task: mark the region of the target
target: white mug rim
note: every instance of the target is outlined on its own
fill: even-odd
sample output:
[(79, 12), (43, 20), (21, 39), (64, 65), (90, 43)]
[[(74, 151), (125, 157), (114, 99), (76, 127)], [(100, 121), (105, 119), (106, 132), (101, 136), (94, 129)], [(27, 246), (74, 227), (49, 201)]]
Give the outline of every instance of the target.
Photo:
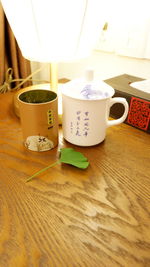
[(63, 95), (72, 99), (74, 99), (82, 101), (89, 101), (87, 102), (96, 101), (101, 101), (112, 98), (114, 96), (115, 92), (115, 91), (112, 87), (111, 91), (112, 89), (112, 93), (108, 96), (101, 98), (94, 99), (82, 98), (71, 96), (67, 94), (65, 94), (62, 90), (62, 95)]
[(65, 86), (65, 83), (61, 91), (62, 95), (63, 95), (72, 99), (75, 99), (83, 101), (101, 101), (112, 98), (115, 93), (115, 92), (114, 88), (109, 85), (105, 83), (105, 88), (103, 87), (101, 91), (108, 92), (108, 96), (102, 97), (103, 98), (90, 99), (86, 98), (82, 98), (79, 96), (73, 96), (69, 94), (68, 95), (68, 91), (76, 90), (72, 88), (72, 86), (71, 82), (68, 82), (68, 86), (67, 83)]

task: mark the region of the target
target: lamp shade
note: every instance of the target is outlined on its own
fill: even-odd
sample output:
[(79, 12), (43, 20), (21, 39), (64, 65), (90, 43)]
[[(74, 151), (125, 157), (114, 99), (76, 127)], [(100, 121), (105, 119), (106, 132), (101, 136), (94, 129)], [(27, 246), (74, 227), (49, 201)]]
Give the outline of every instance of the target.
[(62, 62), (87, 57), (95, 45), (98, 38), (104, 22), (103, 15), (106, 12), (101, 12), (101, 8), (102, 0), (26, 0), (1, 0), (4, 10), (13, 32), (24, 57), (32, 61), (47, 62)]

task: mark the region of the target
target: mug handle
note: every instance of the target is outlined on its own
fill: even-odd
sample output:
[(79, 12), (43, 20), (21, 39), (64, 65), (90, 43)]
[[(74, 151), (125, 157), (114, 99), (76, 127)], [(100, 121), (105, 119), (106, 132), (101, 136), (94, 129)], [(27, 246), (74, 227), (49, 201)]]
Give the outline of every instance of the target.
[(116, 103), (120, 103), (123, 104), (123, 105), (125, 109), (123, 114), (120, 118), (112, 120), (107, 120), (107, 127), (108, 127), (120, 124), (120, 123), (124, 122), (128, 114), (129, 107), (128, 103), (125, 98), (119, 97), (113, 97), (115, 98), (111, 98), (109, 104), (109, 111), (110, 113), (110, 109), (112, 105)]

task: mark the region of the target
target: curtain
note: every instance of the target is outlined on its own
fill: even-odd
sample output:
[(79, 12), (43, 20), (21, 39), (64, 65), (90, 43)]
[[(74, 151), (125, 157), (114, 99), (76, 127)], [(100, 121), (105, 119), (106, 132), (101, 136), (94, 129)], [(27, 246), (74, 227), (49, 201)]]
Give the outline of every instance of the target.
[[(8, 22), (5, 16), (1, 3), (0, 4), (0, 85), (3, 85), (6, 81), (6, 73), (8, 69), (8, 68), (12, 68), (13, 73), (12, 74), (12, 78), (15, 79), (23, 79), (30, 75), (31, 74), (30, 61), (26, 60), (22, 55), (15, 38), (10, 27)], [(22, 86), (24, 87), (29, 86), (30, 83), (31, 85), (31, 82), (27, 82)], [(17, 82), (13, 83), (12, 84), (12, 88), (16, 86), (19, 83)]]

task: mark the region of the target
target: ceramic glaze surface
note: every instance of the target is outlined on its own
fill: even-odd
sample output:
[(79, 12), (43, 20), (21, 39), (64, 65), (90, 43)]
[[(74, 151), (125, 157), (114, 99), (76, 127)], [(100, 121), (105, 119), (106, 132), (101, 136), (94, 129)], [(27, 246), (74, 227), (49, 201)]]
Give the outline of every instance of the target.
[[(95, 145), (101, 143), (105, 139), (107, 127), (119, 124), (123, 122), (126, 118), (128, 113), (128, 105), (127, 101), (123, 98), (112, 98), (114, 93), (114, 89), (103, 82), (99, 84), (94, 82), (85, 84), (85, 82), (81, 80), (75, 80), (74, 82), (70, 82), (64, 88), (62, 92), (63, 116), (62, 124), (63, 126), (63, 134), (65, 139), (71, 143), (76, 145), (83, 146), (90, 146)], [(116, 103), (120, 103), (123, 104), (125, 109), (122, 117), (116, 120), (110, 121), (108, 119), (111, 106)]]

